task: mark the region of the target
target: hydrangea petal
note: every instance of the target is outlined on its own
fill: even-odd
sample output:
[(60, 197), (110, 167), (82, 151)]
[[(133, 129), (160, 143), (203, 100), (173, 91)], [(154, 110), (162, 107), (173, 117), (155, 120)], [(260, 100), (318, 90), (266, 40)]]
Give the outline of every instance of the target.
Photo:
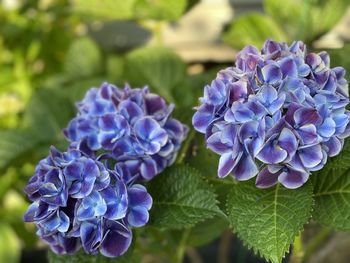
[(278, 177), (280, 173), (279, 172), (273, 173), (272, 174), (266, 166), (262, 171), (261, 170), (257, 176), (255, 184), (258, 188), (262, 188), (263, 189), (268, 188), (278, 183)]
[(302, 164), (303, 162), (304, 167), (309, 168), (315, 167), (317, 165), (321, 162), (323, 158), (322, 149), (320, 145), (319, 144), (308, 147), (305, 147), (301, 149), (299, 149), (298, 153), (300, 157)]
[[(126, 227), (122, 224), (118, 222), (112, 221), (107, 221), (106, 226), (105, 226), (108, 230), (105, 235), (101, 244), (100, 250), (102, 255), (106, 256), (107, 257), (117, 257), (122, 255), (126, 252), (130, 245), (132, 240), (132, 233), (130, 229)], [(118, 242), (115, 241), (118, 240)]]
[(282, 172), (278, 178), (278, 180), (281, 184), (287, 188), (291, 189), (295, 189), (302, 186), (308, 179), (309, 177), (309, 173), (300, 171), (289, 169), (286, 171)]
[(248, 154), (243, 154), (243, 155), (239, 160), (232, 171), (233, 176), (237, 179), (237, 180), (242, 181), (248, 180), (253, 177), (259, 172), (257, 166), (252, 157)]

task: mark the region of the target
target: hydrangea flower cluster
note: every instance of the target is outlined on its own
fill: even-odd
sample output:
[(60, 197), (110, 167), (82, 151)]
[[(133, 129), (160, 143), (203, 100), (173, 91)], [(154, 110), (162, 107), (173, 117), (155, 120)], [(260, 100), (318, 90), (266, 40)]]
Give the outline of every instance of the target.
[(108, 152), (110, 157), (117, 161), (117, 165), (120, 169), (124, 170), (129, 180), (140, 179), (149, 180), (173, 163), (182, 142), (186, 137), (188, 128), (176, 119), (169, 117), (174, 108), (173, 104), (167, 105), (164, 99), (158, 95), (150, 93), (147, 87), (140, 89), (131, 89), (128, 85), (124, 89), (120, 89), (108, 83), (104, 83), (99, 89), (94, 88), (89, 90), (83, 100), (77, 104), (79, 114), (72, 120), (64, 131), (65, 135), (70, 141), (85, 145), (89, 149), (93, 151), (102, 150)]
[(95, 254), (100, 253), (108, 257), (116, 257), (124, 254), (132, 242), (132, 232), (130, 227), (139, 227), (145, 225), (148, 220), (148, 211), (152, 205), (152, 199), (143, 186), (138, 184), (128, 184), (123, 181), (122, 176), (118, 171), (107, 169), (103, 163), (86, 156), (77, 150), (72, 150), (62, 153), (52, 147), (48, 157), (40, 161), (33, 176), (30, 180), (25, 190), (29, 198), (33, 202), (24, 216), (24, 220), (28, 222), (35, 222), (38, 228), (37, 234), (51, 246), (52, 250), (58, 253), (73, 253), (82, 247), (88, 254)]
[(83, 100), (77, 104), (79, 113), (69, 124), (64, 133), (71, 143), (67, 151), (62, 153), (52, 146), (49, 156), (39, 162), (33, 175), (26, 186), (25, 191), (32, 202), (24, 216), (24, 221), (36, 223), (37, 233), (58, 254), (74, 253), (82, 247), (88, 255), (100, 253), (108, 257), (118, 257), (126, 252), (132, 241), (132, 227), (141, 227), (148, 222), (152, 199), (145, 187), (136, 182), (149, 180), (173, 163), (182, 142), (186, 137), (188, 128), (170, 115), (175, 106), (166, 104), (164, 98), (149, 92), (148, 88), (132, 89), (127, 85), (123, 90), (105, 82), (99, 89), (95, 88), (90, 89)]
[(319, 170), (324, 166), (328, 158), (336, 155), (341, 151), (345, 137), (350, 135), (350, 113), (345, 107), (349, 103), (348, 84), (344, 77), (346, 71), (341, 67), (330, 68), (330, 58), (326, 52), (317, 53), (307, 53), (305, 44), (300, 41), (292, 43), (289, 47), (286, 43), (279, 43), (268, 39), (260, 52), (255, 46), (248, 46), (238, 53), (235, 66), (219, 71), (215, 80), (204, 88), (204, 95), (200, 100), (200, 105), (193, 117), (193, 124), (196, 130), (205, 134), (208, 148), (221, 156), (218, 169), (218, 177), (224, 177), (230, 174), (240, 181), (247, 180), (256, 176), (256, 186), (260, 188), (268, 188), (279, 182), (288, 188), (294, 189), (303, 185), (308, 179), (311, 172)]

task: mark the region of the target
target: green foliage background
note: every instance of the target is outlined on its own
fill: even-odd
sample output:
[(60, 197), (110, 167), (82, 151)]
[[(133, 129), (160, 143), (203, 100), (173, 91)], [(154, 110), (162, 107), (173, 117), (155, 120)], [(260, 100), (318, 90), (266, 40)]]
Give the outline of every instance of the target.
[[(8, 5), (0, 0), (0, 262), (19, 262), (21, 251), (36, 249), (41, 246), (35, 235), (35, 226), (22, 223), (22, 215), (29, 204), (22, 190), (34, 170), (36, 163), (47, 154), (49, 146), (53, 144), (63, 150), (67, 145), (60, 131), (75, 114), (74, 102), (81, 99), (86, 90), (106, 80), (122, 86), (126, 82), (136, 86), (148, 84), (152, 91), (160, 94), (176, 104), (175, 115), (190, 126), (191, 115), (204, 86), (214, 77), (217, 69), (228, 65), (204, 65), (205, 72), (197, 74), (188, 74), (188, 67), (175, 52), (159, 43), (155, 46), (146, 46), (141, 42), (121, 49), (117, 47), (109, 48), (91, 36), (88, 29), (91, 25), (117, 21), (133, 21), (151, 35), (159, 34), (157, 28), (166, 22), (175, 22), (199, 1), (181, 0), (30, 0), (12, 2), (16, 5)], [(300, 189), (291, 191), (278, 186), (267, 190), (257, 190), (250, 182), (237, 184), (232, 178), (221, 180), (216, 179), (217, 156), (205, 149), (203, 138), (192, 130), (179, 155), (178, 164), (164, 172), (148, 185), (154, 204), (148, 226), (136, 231), (136, 238), (131, 251), (117, 262), (139, 262), (141, 255), (150, 254), (161, 260), (169, 259), (174, 262), (181, 262), (186, 246), (202, 246), (220, 235), (225, 229), (232, 228), (248, 247), (261, 256), (275, 263), (281, 261), (293, 241), (311, 217), (323, 225), (342, 230), (350, 230), (350, 145), (346, 142), (342, 156), (332, 159), (324, 170), (312, 176), (312, 181)], [(311, 46), (314, 41), (333, 27), (342, 15), (348, 3), (344, 0), (325, 1), (321, 0), (265, 0), (263, 13), (249, 13), (236, 17), (222, 34), (223, 41), (237, 49), (251, 43), (260, 47), (267, 37), (290, 42), (294, 39), (301, 39)], [(343, 66), (350, 70), (349, 45), (339, 50), (330, 50), (332, 66)], [(107, 262), (103, 257), (88, 257), (81, 253), (74, 257), (61, 257), (50, 253), (49, 258), (51, 262)]]

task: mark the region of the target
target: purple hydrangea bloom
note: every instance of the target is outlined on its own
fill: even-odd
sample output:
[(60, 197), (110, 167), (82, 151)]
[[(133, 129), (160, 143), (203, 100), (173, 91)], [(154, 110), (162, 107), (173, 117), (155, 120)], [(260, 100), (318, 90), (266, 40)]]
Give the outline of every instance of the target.
[(144, 186), (130, 182), (125, 182), (117, 170), (107, 169), (104, 163), (85, 154), (78, 150), (72, 145), (68, 151), (62, 153), (52, 147), (48, 157), (40, 161), (36, 168), (34, 176), (30, 179), (25, 191), (32, 202), (24, 216), (24, 220), (28, 222), (34, 222), (38, 228), (37, 233), (43, 240), (49, 244), (53, 251), (60, 254), (73, 253), (82, 247), (86, 253), (93, 254), (100, 253), (108, 257), (116, 257), (125, 253), (131, 243), (132, 237), (131, 227), (141, 227), (147, 223), (149, 216), (148, 212), (152, 205), (152, 199)]
[(132, 89), (127, 85), (122, 89), (107, 83), (103, 83), (100, 88), (93, 88), (89, 90), (83, 100), (77, 104), (78, 111), (78, 115), (72, 120), (64, 131), (65, 136), (72, 142), (79, 144), (78, 148), (84, 145), (84, 148), (93, 151), (103, 151), (116, 161), (119, 167), (123, 167), (125, 171), (123, 174), (129, 176), (128, 179), (133, 180), (140, 179), (145, 180), (149, 180), (173, 163), (180, 147), (187, 134), (188, 128), (180, 122), (170, 116), (174, 106), (173, 104), (167, 105), (164, 99), (158, 95), (149, 92), (147, 87), (140, 89)]
[(256, 47), (248, 46), (238, 53), (235, 67), (230, 67), (220, 71), (215, 80), (204, 88), (204, 93), (193, 117), (193, 124), (196, 130), (205, 134), (208, 148), (221, 156), (218, 169), (218, 177), (224, 177), (231, 174), (238, 180), (247, 180), (256, 176), (256, 186), (260, 188), (270, 187), (279, 182), (288, 188), (298, 188), (306, 182), (311, 172), (319, 170), (326, 164), (327, 158), (339, 154), (343, 146), (344, 140), (350, 133), (350, 113), (345, 107), (349, 103), (348, 84), (344, 77), (346, 71), (340, 67), (331, 68), (329, 55), (325, 52), (317, 53), (307, 53), (305, 44), (300, 41), (295, 42), (289, 46), (285, 43), (279, 43), (268, 39), (260, 52)]

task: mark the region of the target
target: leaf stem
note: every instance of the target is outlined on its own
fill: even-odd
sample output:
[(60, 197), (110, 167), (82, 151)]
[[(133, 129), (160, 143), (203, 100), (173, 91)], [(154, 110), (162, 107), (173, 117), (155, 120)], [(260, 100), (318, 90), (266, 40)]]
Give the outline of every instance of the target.
[(182, 236), (178, 247), (175, 255), (174, 262), (175, 263), (182, 263), (185, 253), (187, 240), (190, 234), (191, 230), (190, 227), (189, 229), (185, 229), (182, 234)]
[(294, 239), (292, 254), (290, 259), (290, 263), (300, 263), (303, 261), (304, 253), (302, 239), (302, 234), (300, 233), (297, 237), (296, 235), (295, 241)]
[(188, 137), (183, 144), (183, 146), (179, 153), (178, 158), (176, 162), (177, 164), (181, 164), (183, 162), (189, 147), (190, 147), (191, 142), (195, 135), (195, 133), (194, 129), (190, 129), (188, 136)]

